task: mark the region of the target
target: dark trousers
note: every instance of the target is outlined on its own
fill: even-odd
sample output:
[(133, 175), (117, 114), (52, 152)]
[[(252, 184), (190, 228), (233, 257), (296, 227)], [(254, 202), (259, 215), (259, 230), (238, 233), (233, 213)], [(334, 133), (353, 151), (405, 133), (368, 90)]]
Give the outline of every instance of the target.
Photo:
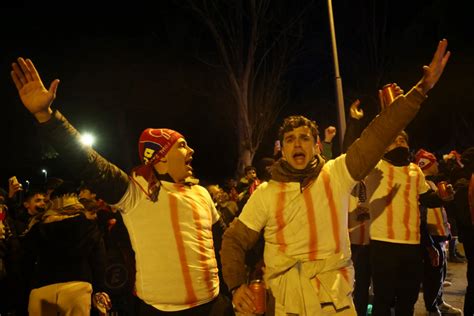
[(442, 241), (438, 242), (434, 242), (434, 247), (438, 250), (439, 256), (439, 265), (436, 267), (432, 266), (427, 250), (423, 248), (422, 250), (423, 254), (423, 281), (422, 279), (423, 287), (423, 295), (425, 306), (427, 311), (433, 312), (438, 311), (438, 307), (443, 301), (442, 297), (443, 293), (443, 283), (446, 277), (447, 266), (446, 265), (446, 251), (444, 250), (443, 243), (446, 241)]
[(394, 307), (396, 315), (409, 316), (414, 314), (414, 306), (418, 298), (422, 274), (422, 257), (420, 245), (400, 244), (371, 240), (371, 254), (372, 279), (374, 290), (374, 295), (373, 316), (386, 316), (391, 314), (391, 307)]
[(232, 304), (229, 298), (221, 294), (219, 294), (215, 299), (208, 303), (185, 310), (181, 311), (171, 312), (160, 311), (152, 306), (147, 304), (138, 298), (136, 306), (137, 316), (160, 316), (164, 315), (177, 316), (231, 316), (235, 315), (233, 309)]
[(358, 316), (365, 316), (367, 313), (367, 307), (369, 303), (369, 291), (371, 280), (370, 250), (370, 245), (361, 245), (351, 244), (352, 260), (354, 265), (355, 273), (355, 281), (353, 297), (354, 297), (354, 303)]

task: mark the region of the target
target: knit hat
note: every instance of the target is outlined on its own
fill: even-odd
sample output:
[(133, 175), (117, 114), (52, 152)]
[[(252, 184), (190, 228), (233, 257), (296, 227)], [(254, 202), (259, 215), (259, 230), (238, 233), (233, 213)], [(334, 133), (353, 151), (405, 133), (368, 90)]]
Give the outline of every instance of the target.
[(430, 168), (436, 161), (437, 163), (437, 159), (435, 155), (423, 149), (419, 149), (415, 155), (415, 163), (423, 170)]
[(164, 128), (159, 129), (147, 128), (141, 134), (139, 141), (139, 154), (140, 160), (143, 164), (147, 165), (151, 165), (162, 158), (167, 154), (170, 149), (179, 138), (184, 138), (181, 134), (173, 130)]

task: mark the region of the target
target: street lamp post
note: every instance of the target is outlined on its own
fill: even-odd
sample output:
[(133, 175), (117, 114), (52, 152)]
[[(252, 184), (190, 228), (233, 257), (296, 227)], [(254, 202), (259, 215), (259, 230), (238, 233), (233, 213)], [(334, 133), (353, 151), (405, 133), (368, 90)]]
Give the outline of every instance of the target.
[(47, 180), (47, 176), (48, 178), (47, 174), (47, 170), (45, 169), (43, 169), (41, 170), (44, 175), (44, 181), (46, 184)]
[(346, 129), (345, 110), (343, 93), (342, 80), (339, 72), (338, 55), (334, 22), (332, 5), (332, 1), (328, 0), (328, 8), (330, 28), (332, 45), (333, 54), (333, 58), (335, 77), (336, 93), (336, 97), (338, 108), (338, 134), (339, 136), (341, 153), (342, 153), (343, 143), (343, 138)]

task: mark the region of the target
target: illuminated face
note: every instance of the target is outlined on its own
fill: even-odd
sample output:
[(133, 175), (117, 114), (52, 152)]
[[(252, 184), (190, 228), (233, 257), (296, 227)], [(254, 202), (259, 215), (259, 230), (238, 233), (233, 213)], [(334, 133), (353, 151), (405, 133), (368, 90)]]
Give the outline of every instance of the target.
[(439, 172), (438, 165), (439, 165), (437, 161), (436, 161), (428, 168), (422, 171), (426, 175), (437, 175)]
[(37, 193), (24, 202), (23, 204), (26, 209), (28, 213), (28, 214), (32, 216), (44, 211), (46, 206), (46, 202), (44, 194)]
[(392, 144), (387, 148), (387, 152), (392, 150), (398, 147), (410, 148), (409, 147), (408, 143), (406, 139), (403, 135), (398, 135)]
[(163, 174), (168, 173), (172, 177), (175, 182), (180, 182), (192, 175), (193, 170), (191, 166), (192, 157), (194, 150), (188, 146), (184, 138), (179, 138), (174, 145), (173, 145), (164, 158), (154, 165), (155, 169), (159, 174)]
[(292, 167), (299, 170), (304, 169), (317, 153), (319, 148), (316, 141), (313, 136), (309, 127), (305, 126), (301, 126), (296, 128), (291, 131), (287, 132), (283, 135), (283, 139), (282, 156)]
[(246, 177), (247, 179), (252, 180), (254, 180), (258, 177), (257, 176), (256, 170), (252, 169), (248, 171), (247, 170)]

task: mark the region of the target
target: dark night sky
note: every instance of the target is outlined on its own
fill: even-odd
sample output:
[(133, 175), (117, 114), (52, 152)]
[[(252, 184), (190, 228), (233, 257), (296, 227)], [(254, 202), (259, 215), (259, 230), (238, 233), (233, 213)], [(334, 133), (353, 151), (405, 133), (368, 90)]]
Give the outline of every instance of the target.
[[(138, 162), (136, 140), (145, 127), (168, 127), (182, 132), (196, 152), (193, 164), (198, 177), (205, 180), (217, 181), (234, 174), (237, 156), (236, 139), (230, 115), (228, 91), (222, 86), (223, 75), (212, 39), (205, 28), (187, 11), (165, 0), (157, 10), (145, 7), (121, 8), (115, 12), (97, 11), (91, 7), (71, 8), (60, 13), (38, 13), (45, 8), (1, 8), (1, 52), (0, 79), (2, 154), (0, 170), (0, 186), (5, 186), (7, 177), (17, 174), (21, 180), (41, 181), (41, 168), (46, 167), (50, 176), (64, 176), (65, 167), (52, 160), (42, 160), (40, 153), (43, 145), (36, 134), (32, 116), (23, 109), (9, 75), (11, 62), (18, 56), (29, 57), (34, 61), (47, 87), (55, 77), (61, 80), (55, 105), (82, 132), (89, 131), (96, 135), (97, 143), (93, 148), (128, 172)], [(470, 12), (463, 4), (469, 2), (427, 1), (396, 1), (396, 7), (391, 8), (384, 40), (384, 56), (387, 62), (380, 78), (375, 79), (369, 61), (368, 41), (372, 36), (369, 22), (374, 20), (379, 28), (379, 7), (375, 7), (375, 21), (367, 7), (387, 1), (333, 1), (339, 54), (340, 70), (343, 82), (346, 107), (359, 96), (369, 117), (376, 113), (375, 98), (378, 84), (396, 82), (407, 91), (421, 76), (421, 66), (430, 61), (439, 39), (446, 37), (453, 55), (441, 80), (429, 96), (418, 116), (407, 128), (412, 140), (412, 148), (424, 147), (440, 154), (474, 145), (474, 29)], [(307, 18), (303, 48), (286, 76), (291, 98), (281, 117), (291, 114), (303, 114), (317, 121), (321, 128), (337, 124), (337, 110), (335, 105), (331, 48), (328, 26), (326, 1), (314, 1)], [(257, 158), (270, 154), (280, 117), (257, 154)], [(212, 66), (203, 61), (213, 61)]]

